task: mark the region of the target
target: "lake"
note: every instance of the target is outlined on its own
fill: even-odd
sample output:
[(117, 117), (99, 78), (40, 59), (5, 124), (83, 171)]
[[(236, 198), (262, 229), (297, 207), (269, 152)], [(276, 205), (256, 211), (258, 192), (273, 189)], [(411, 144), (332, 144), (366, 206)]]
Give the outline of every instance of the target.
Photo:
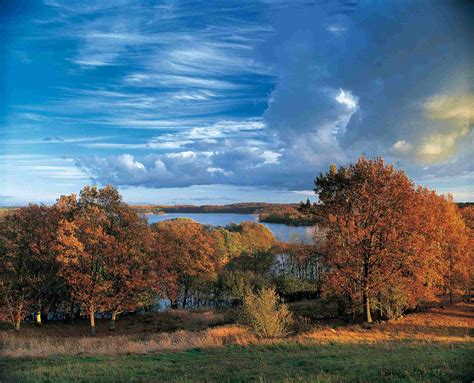
[[(258, 222), (258, 214), (220, 213), (166, 213), (168, 214), (158, 215), (151, 214), (146, 216), (150, 224), (176, 218), (189, 218), (199, 223), (214, 226), (226, 226), (232, 223), (238, 224), (244, 221)], [(283, 224), (262, 222), (266, 227), (270, 229), (275, 236), (277, 240), (287, 242), (296, 239), (307, 242), (311, 241), (312, 235), (314, 232), (314, 228), (307, 226), (291, 226)]]

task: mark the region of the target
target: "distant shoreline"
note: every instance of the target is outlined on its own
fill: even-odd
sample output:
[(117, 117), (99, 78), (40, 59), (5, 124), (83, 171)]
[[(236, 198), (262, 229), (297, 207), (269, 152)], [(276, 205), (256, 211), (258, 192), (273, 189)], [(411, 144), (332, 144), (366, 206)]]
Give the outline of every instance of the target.
[(299, 207), (299, 204), (283, 204), (259, 202), (250, 202), (248, 203), (239, 203), (223, 205), (129, 205), (133, 208), (142, 213), (162, 214), (163, 213), (229, 213), (252, 214), (257, 214), (265, 210), (277, 208), (291, 208), (295, 209)]
[[(285, 204), (281, 203), (247, 202), (238, 203), (223, 205), (162, 205), (146, 204), (136, 205), (130, 204), (131, 207), (139, 213), (145, 215), (158, 215), (178, 213), (183, 214), (257, 214), (259, 218), (259, 222), (267, 223), (284, 224), (290, 226), (313, 226), (317, 223), (315, 217), (301, 214), (298, 210), (301, 204), (293, 203)], [(21, 206), (0, 206), (0, 216), (16, 209), (21, 208)], [(462, 208), (474, 205), (474, 202), (457, 202), (458, 208)]]
[(300, 204), (283, 204), (261, 203), (237, 203), (239, 204), (219, 205), (204, 205), (200, 206), (194, 205), (176, 205), (172, 206), (166, 205), (137, 205), (132, 207), (142, 214), (147, 215), (154, 214), (158, 215), (169, 214), (257, 214), (260, 222), (267, 223), (284, 224), (290, 226), (312, 226), (316, 223), (314, 217), (309, 215), (302, 215), (298, 210)]

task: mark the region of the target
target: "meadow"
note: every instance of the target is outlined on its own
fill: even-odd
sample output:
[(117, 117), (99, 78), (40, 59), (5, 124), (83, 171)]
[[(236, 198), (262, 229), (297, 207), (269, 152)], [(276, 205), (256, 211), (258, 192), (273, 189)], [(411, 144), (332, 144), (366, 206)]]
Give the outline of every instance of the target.
[[(379, 322), (369, 326), (324, 320), (308, 323), (286, 339), (258, 339), (244, 327), (231, 323), (233, 313), (201, 310), (197, 312), (173, 311), (149, 314), (143, 318), (125, 317), (117, 326), (117, 333), (112, 336), (106, 329), (106, 323), (99, 322), (96, 338), (83, 336), (87, 323), (66, 324), (48, 323), (41, 328), (28, 323), (20, 334), (4, 328), (0, 334), (1, 357), (0, 368), (2, 382), (111, 382), (159, 382), (163, 381), (184, 382), (235, 382), (246, 381), (269, 382), (360, 382), (368, 381), (469, 382), (474, 378), (474, 342), (472, 337), (474, 325), (474, 305), (470, 303), (459, 303), (453, 306), (412, 313), (398, 320)], [(301, 311), (302, 302), (289, 307), (295, 312)]]

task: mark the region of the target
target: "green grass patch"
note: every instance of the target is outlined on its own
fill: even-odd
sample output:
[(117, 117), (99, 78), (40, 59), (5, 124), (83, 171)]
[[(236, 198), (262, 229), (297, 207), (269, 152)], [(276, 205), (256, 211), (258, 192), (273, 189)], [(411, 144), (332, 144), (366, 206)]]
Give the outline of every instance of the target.
[(40, 359), (3, 359), (0, 363), (0, 382), (217, 382), (378, 382), (383, 381), (400, 382), (471, 382), (474, 378), (473, 365), (474, 361), (472, 344), (455, 344), (396, 342), (382, 342), (374, 344), (351, 344), (303, 345), (295, 343), (287, 343), (268, 345), (258, 345), (246, 347), (228, 346), (212, 349), (203, 349), (197, 348), (182, 352), (169, 352), (160, 354), (84, 357), (52, 357)]

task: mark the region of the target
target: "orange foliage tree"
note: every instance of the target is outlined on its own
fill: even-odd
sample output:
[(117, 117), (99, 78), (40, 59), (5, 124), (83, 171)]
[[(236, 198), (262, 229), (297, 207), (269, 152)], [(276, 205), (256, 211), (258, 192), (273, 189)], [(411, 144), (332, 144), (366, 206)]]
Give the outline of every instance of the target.
[(460, 209), (461, 214), (468, 231), (468, 248), (467, 255), (471, 261), (470, 264), (470, 275), (469, 282), (470, 296), (472, 296), (472, 292), (474, 289), (474, 271), (472, 270), (472, 266), (474, 263), (474, 205), (471, 204)]
[(275, 239), (273, 234), (266, 226), (256, 222), (243, 221), (240, 225), (235, 226), (235, 230), (240, 234), (241, 249), (245, 252), (249, 254), (269, 251), (275, 243)]
[(95, 336), (95, 314), (97, 310), (104, 309), (108, 306), (107, 297), (112, 286), (111, 281), (107, 279), (106, 273), (108, 260), (113, 254), (113, 236), (106, 234), (107, 217), (104, 211), (97, 206), (83, 206), (74, 214), (74, 218), (70, 221), (66, 220), (62, 221), (58, 234), (59, 245), (58, 246), (59, 254), (57, 259), (61, 265), (61, 275), (65, 278), (70, 289), (73, 300), (81, 304), (82, 308), (89, 314), (90, 322), (90, 335)]
[(451, 304), (453, 301), (453, 296), (461, 294), (469, 287), (470, 279), (472, 275), (473, 259), (472, 241), (470, 244), (470, 232), (457, 205), (453, 202), (452, 197), (448, 197), (438, 196), (424, 189), (420, 189), (419, 194), (429, 194), (432, 196), (426, 209), (432, 209), (436, 221), (433, 228), (435, 235), (432, 241), (434, 245), (432, 250), (437, 256), (437, 260), (430, 265), (430, 269), (437, 269), (439, 277), (440, 287), (442, 291), (448, 298)]
[(220, 264), (214, 238), (206, 227), (192, 220), (183, 218), (160, 222), (153, 225), (154, 237), (153, 251), (157, 269), (156, 273), (161, 275), (165, 292), (171, 303), (172, 308), (178, 308), (178, 298), (182, 296), (182, 307), (186, 306), (192, 282), (196, 278), (204, 278), (213, 274)]
[(148, 254), (150, 231), (146, 222), (142, 219), (122, 201), (118, 191), (108, 186), (102, 189), (86, 187), (82, 190), (78, 200), (74, 196), (60, 198), (56, 206), (67, 218), (62, 221), (58, 232), (59, 246), (58, 260), (61, 264), (61, 272), (70, 287), (72, 297), (88, 312), (90, 319), (91, 335), (95, 335), (95, 312), (99, 310), (111, 311), (112, 319), (110, 328), (114, 330), (116, 316), (123, 310), (134, 310), (145, 292), (154, 288), (154, 276)]
[(20, 329), (21, 320), (28, 308), (34, 309), (37, 313), (36, 317), (37, 323), (41, 323), (41, 311), (47, 312), (51, 306), (58, 303), (65, 298), (62, 279), (58, 276), (59, 266), (56, 260), (55, 246), (56, 240), (56, 231), (59, 220), (56, 209), (41, 205), (29, 205), (29, 206), (15, 210), (3, 217), (0, 223), (0, 287), (3, 300), (3, 307), (7, 309), (8, 314), (13, 321), (16, 330)]
[(472, 236), (474, 231), (474, 205), (470, 205), (460, 208), (460, 212), (465, 224), (469, 230), (470, 231), (470, 235)]
[(111, 288), (108, 293), (108, 308), (111, 314), (110, 330), (114, 330), (117, 316), (125, 310), (132, 311), (140, 305), (145, 305), (150, 297), (154, 301), (158, 286), (151, 259), (149, 255), (151, 251), (152, 238), (151, 230), (147, 222), (134, 211), (124, 204), (121, 204), (119, 209), (117, 209), (115, 221), (111, 226), (111, 232), (114, 238), (113, 255), (108, 261), (107, 268), (107, 277), (111, 282)]
[[(326, 292), (349, 296), (352, 301), (361, 302), (367, 321), (371, 323), (374, 306), (386, 301), (402, 299), (404, 305), (413, 305), (419, 299), (433, 294), (441, 282), (454, 279), (443, 274), (443, 265), (449, 263), (450, 256), (453, 260), (452, 270), (457, 279), (460, 263), (459, 256), (463, 247), (463, 228), (451, 204), (436, 195), (438, 204), (431, 203), (434, 197), (430, 195), (421, 196), (421, 191), (416, 191), (413, 184), (402, 171), (396, 171), (391, 165), (385, 165), (382, 159), (369, 160), (361, 157), (356, 163), (347, 167), (331, 167), (328, 173), (319, 175), (315, 181), (315, 191), (319, 196), (318, 214), (322, 227), (326, 230), (325, 247), (325, 262), (329, 270), (324, 288)], [(443, 218), (438, 218), (436, 208), (443, 210)], [(440, 247), (445, 250), (438, 252), (432, 250)], [(442, 227), (443, 237), (436, 229)]]

